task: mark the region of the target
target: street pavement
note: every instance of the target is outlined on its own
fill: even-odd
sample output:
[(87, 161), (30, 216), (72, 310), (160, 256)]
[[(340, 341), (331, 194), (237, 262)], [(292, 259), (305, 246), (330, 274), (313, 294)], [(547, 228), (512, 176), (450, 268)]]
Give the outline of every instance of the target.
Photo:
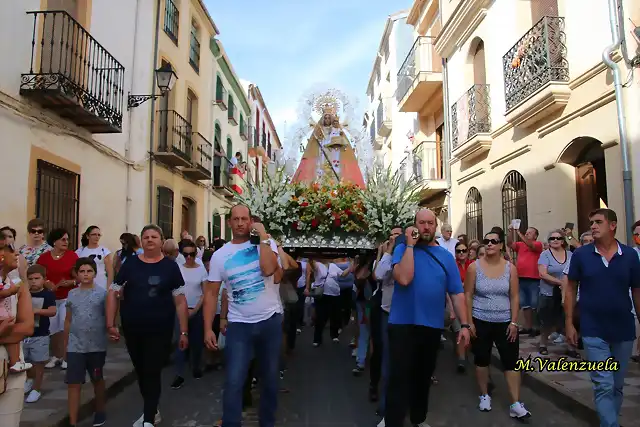
[[(281, 382), (282, 391), (279, 398), (278, 427), (374, 427), (379, 420), (375, 413), (375, 405), (367, 400), (368, 379), (366, 375), (356, 378), (351, 373), (354, 363), (347, 344), (349, 339), (343, 335), (340, 344), (334, 344), (327, 338), (323, 347), (313, 349), (311, 331), (307, 329), (299, 337), (295, 356), (290, 361), (285, 377)], [(509, 418), (506, 385), (501, 373), (495, 370), (491, 373), (496, 385), (493, 401), (493, 412), (483, 414), (477, 410), (477, 393), (471, 369), (466, 375), (456, 374), (451, 344), (447, 343), (441, 352), (436, 373), (439, 383), (431, 388), (430, 411), (427, 420), (431, 427), (444, 426), (506, 427), (524, 424)], [(223, 371), (213, 371), (200, 380), (188, 379), (182, 390), (169, 389), (173, 376), (172, 367), (164, 370), (163, 391), (160, 408), (163, 420), (160, 426), (185, 427), (210, 427), (221, 418), (221, 406)], [(574, 417), (571, 413), (525, 387), (522, 391), (522, 398), (533, 416), (525, 425), (540, 426), (567, 426), (578, 427), (594, 425)], [(136, 383), (128, 387), (107, 404), (108, 425), (120, 427), (130, 426), (141, 414), (142, 403)], [(249, 410), (245, 418), (244, 426), (258, 425), (256, 410)], [(79, 425), (85, 427), (91, 426), (91, 419), (87, 419)], [(254, 408), (258, 399), (254, 397)], [(254, 389), (254, 396), (259, 393)]]

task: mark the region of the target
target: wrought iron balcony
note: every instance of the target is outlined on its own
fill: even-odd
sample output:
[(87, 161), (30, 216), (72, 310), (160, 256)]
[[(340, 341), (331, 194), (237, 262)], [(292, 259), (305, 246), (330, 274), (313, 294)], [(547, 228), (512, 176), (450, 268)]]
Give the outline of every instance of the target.
[(422, 36), (417, 38), (397, 74), (397, 81), (396, 98), (399, 105), (399, 110), (403, 112), (416, 112), (421, 110), (423, 105), (433, 96), (436, 91), (442, 88), (442, 60), (436, 53), (434, 47), (436, 38), (428, 36)]
[(413, 149), (413, 172), (419, 179), (430, 180), (445, 180), (443, 150), (444, 146), (441, 141), (423, 141)]
[(545, 16), (537, 23), (503, 56), (503, 63), (506, 109), (508, 111), (517, 106), (537, 91), (550, 83), (557, 82), (565, 83), (569, 81), (569, 67), (567, 59), (566, 36), (564, 32), (564, 18), (560, 17)]
[(212, 180), (212, 145), (204, 136), (197, 132), (192, 135), (193, 144), (195, 148), (194, 157), (191, 165), (183, 169), (183, 172), (186, 177), (196, 180)]
[(50, 109), (60, 116), (93, 133), (122, 133), (122, 112), (124, 96), (124, 67), (86, 30), (65, 11), (35, 11), (26, 13), (33, 16), (33, 32), (29, 70), (21, 76), (20, 94), (45, 108)]
[(384, 137), (388, 136), (391, 132), (392, 128), (392, 121), (391, 106), (394, 98), (384, 98), (379, 102), (376, 113), (376, 121), (378, 126), (377, 131), (379, 135)]
[(231, 163), (225, 151), (220, 144), (215, 143), (215, 146), (213, 168), (213, 187), (216, 192), (225, 197), (233, 197), (234, 193), (231, 187), (230, 173)]
[(216, 90), (215, 103), (222, 111), (227, 110), (228, 94), (227, 90), (221, 85), (217, 85)]
[(478, 154), (489, 149), (491, 144), (491, 138), (487, 135), (491, 130), (491, 115), (489, 89), (489, 85), (478, 84), (472, 86), (451, 108), (452, 148), (455, 154), (458, 149), (459, 157), (463, 158), (471, 154)]
[(192, 125), (184, 118), (175, 111), (171, 110), (158, 110), (158, 116), (159, 130), (157, 148), (154, 157), (166, 164), (173, 167), (190, 167), (192, 162), (193, 148), (192, 136), (193, 134)]

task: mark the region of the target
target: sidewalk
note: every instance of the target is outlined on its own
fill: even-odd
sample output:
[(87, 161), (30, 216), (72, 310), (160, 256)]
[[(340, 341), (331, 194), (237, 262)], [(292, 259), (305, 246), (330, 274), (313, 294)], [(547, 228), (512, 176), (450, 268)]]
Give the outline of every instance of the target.
[[(588, 372), (560, 372), (537, 371), (524, 373), (523, 382), (537, 393), (550, 399), (558, 405), (571, 410), (575, 415), (581, 418), (592, 419), (597, 416), (593, 402), (593, 391)], [(631, 362), (625, 379), (624, 396), (620, 420), (621, 425), (626, 426), (636, 425), (640, 417), (640, 364)], [(562, 356), (570, 360), (576, 360), (566, 357), (566, 344), (548, 344), (549, 356), (541, 356), (538, 352), (538, 338), (522, 337), (520, 341), (520, 357), (525, 359), (529, 357), (545, 357), (556, 361)], [(501, 367), (497, 351), (494, 347), (494, 364)], [(584, 358), (584, 351), (580, 352)]]
[[(21, 418), (20, 427), (56, 427), (63, 424), (68, 415), (67, 404), (67, 387), (64, 381), (64, 372), (59, 367), (46, 370), (43, 385), (43, 393), (41, 399), (35, 403), (25, 403)], [(105, 368), (104, 368), (107, 390), (107, 398), (112, 398), (135, 380), (135, 375), (127, 352), (123, 344), (109, 345)], [(93, 392), (91, 384), (87, 381), (82, 390), (80, 417), (89, 416), (93, 413)]]

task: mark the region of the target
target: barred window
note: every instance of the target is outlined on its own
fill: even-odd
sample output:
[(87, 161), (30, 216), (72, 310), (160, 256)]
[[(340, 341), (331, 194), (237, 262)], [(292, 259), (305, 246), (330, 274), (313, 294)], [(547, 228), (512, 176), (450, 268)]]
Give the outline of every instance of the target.
[(483, 226), (482, 203), (482, 196), (476, 187), (471, 187), (467, 193), (466, 198), (466, 208), (465, 212), (466, 232), (469, 240), (481, 240), (483, 236)]
[(172, 190), (168, 188), (159, 186), (157, 189), (157, 225), (162, 229), (165, 239), (173, 238), (173, 212), (174, 194)]
[(508, 227), (513, 219), (521, 219), (520, 230), (524, 232), (528, 227), (528, 211), (527, 202), (526, 181), (520, 173), (514, 170), (509, 172), (506, 176), (502, 186), (502, 202), (503, 228), (507, 233)]

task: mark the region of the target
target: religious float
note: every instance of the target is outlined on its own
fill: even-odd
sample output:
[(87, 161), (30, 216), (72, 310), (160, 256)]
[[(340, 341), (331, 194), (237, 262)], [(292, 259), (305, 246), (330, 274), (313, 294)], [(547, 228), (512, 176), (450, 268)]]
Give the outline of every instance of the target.
[[(282, 243), (284, 249), (296, 256), (340, 257), (375, 251), (378, 245), (387, 238), (393, 225), (404, 225), (413, 221), (422, 185), (415, 177), (405, 177), (402, 170), (396, 171), (374, 164), (372, 156), (373, 145), (366, 132), (350, 129), (348, 119), (341, 120), (341, 112), (347, 117), (352, 105), (342, 92), (331, 89), (316, 95), (304, 97), (301, 115), (305, 121), (293, 131), (290, 140), (294, 147), (274, 164), (266, 168), (260, 185), (247, 183), (247, 191), (237, 200), (249, 206), (253, 214), (260, 218), (270, 234)], [(303, 153), (294, 173), (291, 164), (296, 161), (297, 146)]]

